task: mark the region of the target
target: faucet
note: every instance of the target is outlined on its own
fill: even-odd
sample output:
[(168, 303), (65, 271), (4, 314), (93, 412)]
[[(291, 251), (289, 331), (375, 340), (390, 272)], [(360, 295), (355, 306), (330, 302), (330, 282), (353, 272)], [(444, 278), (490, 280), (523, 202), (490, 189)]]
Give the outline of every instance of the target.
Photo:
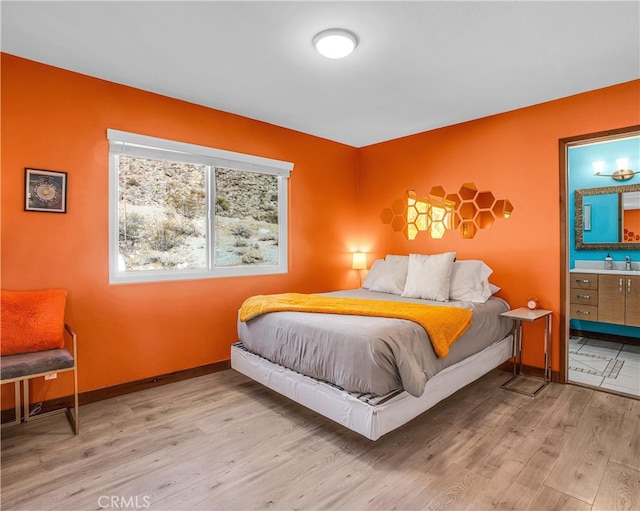
[(625, 269), (626, 271), (630, 271), (631, 269), (631, 261), (629, 256), (626, 256), (625, 259)]

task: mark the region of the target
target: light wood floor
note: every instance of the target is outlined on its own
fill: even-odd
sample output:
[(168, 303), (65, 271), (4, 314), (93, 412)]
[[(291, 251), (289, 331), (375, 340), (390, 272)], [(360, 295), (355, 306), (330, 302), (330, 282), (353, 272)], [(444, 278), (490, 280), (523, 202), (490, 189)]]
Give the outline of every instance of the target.
[(640, 401), (570, 385), (551, 384), (534, 399), (498, 388), (510, 375), (497, 369), (402, 427), (374, 443), (262, 387), (234, 371), (229, 370), (81, 407), (81, 434), (75, 438), (62, 414), (2, 431), (2, 510), (88, 510), (104, 508), (168, 510), (213, 509), (332, 509), (361, 510), (414, 509), (640, 510)]

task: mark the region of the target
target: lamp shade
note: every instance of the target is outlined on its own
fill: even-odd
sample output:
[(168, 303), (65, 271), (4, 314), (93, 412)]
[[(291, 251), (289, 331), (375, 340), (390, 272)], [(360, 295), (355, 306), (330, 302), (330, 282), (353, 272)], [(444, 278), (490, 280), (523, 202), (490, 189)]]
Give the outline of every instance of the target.
[(620, 158), (616, 159), (616, 162), (618, 170), (624, 170), (628, 169), (628, 166), (629, 158), (623, 157), (625, 158)]
[(359, 252), (355, 252), (353, 255), (352, 265), (352, 269), (357, 270), (362, 270), (367, 268), (367, 266), (366, 253)]
[(592, 164), (594, 170), (594, 174), (597, 175), (601, 174), (603, 171), (605, 166), (605, 162), (603, 161), (594, 161)]

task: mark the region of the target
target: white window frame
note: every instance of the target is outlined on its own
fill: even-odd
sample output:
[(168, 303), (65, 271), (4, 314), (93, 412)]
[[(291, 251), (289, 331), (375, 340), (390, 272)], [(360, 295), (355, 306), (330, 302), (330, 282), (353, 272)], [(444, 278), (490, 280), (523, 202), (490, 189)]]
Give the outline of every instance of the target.
[[(288, 273), (288, 180), (293, 169), (293, 163), (240, 153), (110, 129), (106, 129), (109, 147), (109, 284), (165, 281), (240, 276), (250, 276)], [(250, 265), (227, 267), (215, 267), (214, 259), (215, 227), (215, 186), (214, 179), (207, 179), (208, 212), (207, 217), (207, 269), (181, 269), (124, 271), (119, 268), (119, 223), (118, 214), (119, 192), (118, 159), (120, 155), (134, 156), (142, 158), (159, 159), (206, 165), (211, 168), (219, 167), (278, 176), (278, 238), (279, 261), (277, 265)], [(206, 173), (212, 176), (213, 172)]]

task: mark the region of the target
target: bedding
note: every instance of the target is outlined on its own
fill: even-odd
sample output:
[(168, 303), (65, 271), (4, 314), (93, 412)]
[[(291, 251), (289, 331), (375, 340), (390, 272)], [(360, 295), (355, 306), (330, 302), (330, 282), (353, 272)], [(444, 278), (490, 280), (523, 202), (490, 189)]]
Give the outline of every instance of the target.
[(369, 289), (373, 291), (396, 294), (401, 294), (404, 290), (407, 277), (409, 257), (397, 255), (387, 255), (385, 259), (379, 264), (373, 276), (368, 283)]
[(441, 358), (447, 355), (450, 347), (471, 325), (472, 312), (465, 309), (453, 307), (432, 306), (424, 304), (404, 303), (391, 302), (387, 300), (379, 300), (302, 294), (296, 293), (283, 293), (285, 294), (257, 295), (249, 298), (242, 304), (239, 317), (241, 322), (246, 322), (258, 316), (272, 312), (282, 312), (286, 311), (365, 316), (404, 319), (410, 320), (422, 326), (426, 331), (436, 354)]
[(451, 278), (455, 257), (455, 251), (434, 255), (410, 254), (409, 257), (407, 275), (405, 286), (401, 296), (429, 300), (434, 300), (443, 302), (449, 300), (449, 296), (451, 283)]
[[(385, 259), (378, 259), (374, 261), (361, 287), (370, 290), (426, 299), (483, 302), (501, 289), (487, 280), (493, 271), (487, 264), (480, 260), (455, 260), (455, 251), (433, 255), (411, 254), (407, 256), (387, 255)], [(449, 265), (452, 256), (454, 260), (451, 268)]]
[[(415, 322), (404, 319), (300, 312), (275, 312), (258, 316), (247, 322), (238, 321), (238, 338), (248, 350), (270, 361), (311, 377), (332, 383), (350, 392), (368, 393), (382, 396), (401, 389), (416, 397), (423, 395), (427, 381), (443, 370), (480, 351), (508, 335), (512, 325), (511, 320), (501, 317), (500, 313), (509, 310), (509, 306), (500, 298), (492, 297), (483, 303), (464, 301), (448, 301), (446, 305), (472, 311), (472, 324), (451, 347), (447, 356), (441, 359), (436, 355), (425, 329)], [(444, 306), (443, 302), (417, 299), (360, 288), (360, 289), (322, 294), (329, 296)]]

